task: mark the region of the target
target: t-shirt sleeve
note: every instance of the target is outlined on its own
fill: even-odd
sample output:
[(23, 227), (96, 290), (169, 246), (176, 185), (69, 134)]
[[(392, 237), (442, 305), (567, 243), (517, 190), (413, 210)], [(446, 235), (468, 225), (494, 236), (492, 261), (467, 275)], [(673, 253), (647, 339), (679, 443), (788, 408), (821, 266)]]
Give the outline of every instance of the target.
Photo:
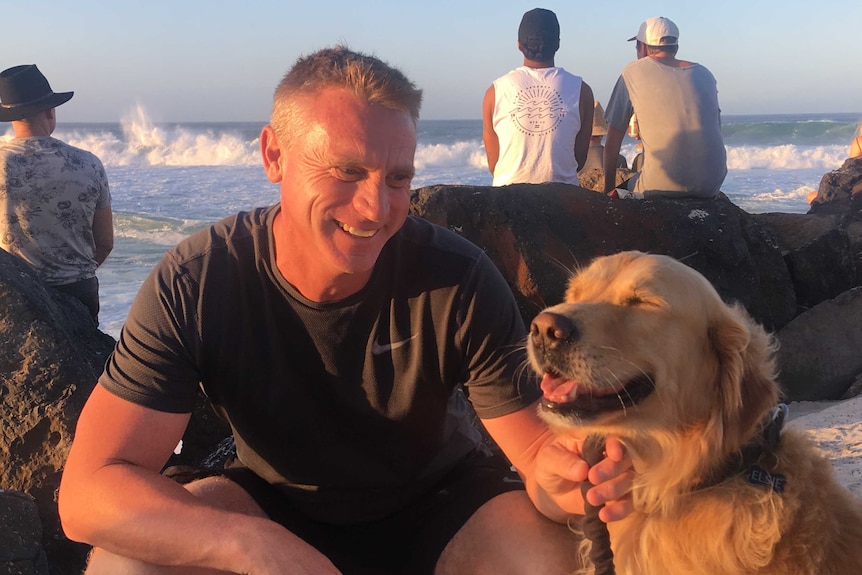
[(538, 384), (526, 364), (525, 344), (526, 330), (511, 290), (496, 267), (485, 254), (480, 254), (466, 287), (463, 315), (463, 344), (466, 357), (467, 372), (464, 388), (478, 416), (482, 418), (494, 418), (514, 412), (534, 402), (540, 395)]
[(107, 363), (99, 382), (108, 391), (133, 403), (160, 411), (175, 413), (188, 413), (193, 410), (198, 392), (200, 379), (193, 350), (196, 339), (194, 324), (196, 296), (193, 283), (177, 271), (169, 251), (143, 283), (132, 305), (114, 351)]
[(626, 83), (622, 75), (618, 79), (616, 84), (609, 99), (605, 114), (605, 119), (608, 124), (621, 131), (626, 131), (628, 124), (633, 112), (631, 101)]

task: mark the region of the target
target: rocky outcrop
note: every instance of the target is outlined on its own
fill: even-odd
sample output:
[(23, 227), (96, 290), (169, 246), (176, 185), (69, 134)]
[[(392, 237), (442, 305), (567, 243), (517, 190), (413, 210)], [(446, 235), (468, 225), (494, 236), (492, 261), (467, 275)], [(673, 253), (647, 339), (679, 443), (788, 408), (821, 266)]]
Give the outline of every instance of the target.
[(81, 559), (82, 546), (65, 539), (59, 523), (55, 500), (61, 472), (73, 435), (77, 416), (94, 385), (114, 344), (114, 339), (95, 328), (87, 310), (78, 300), (45, 286), (23, 261), (0, 250), (0, 400), (2, 404), (2, 424), (0, 428), (0, 488), (27, 493), (35, 499), (44, 532), (43, 539), (48, 556), (59, 563), (72, 564)]
[(840, 168), (826, 174), (822, 177), (816, 197), (812, 201), (809, 213), (818, 214), (845, 214), (849, 212), (859, 212), (862, 208), (862, 157), (848, 158)]
[(618, 200), (580, 187), (563, 184), (519, 184), (497, 188), (464, 186), (431, 186), (414, 191), (411, 208), (413, 213), (457, 232), (484, 249), (502, 272), (518, 300), (523, 317), (527, 323), (546, 305), (560, 301), (571, 269), (588, 264), (595, 257), (631, 249), (671, 255), (703, 273), (726, 299), (741, 302), (756, 319), (772, 330), (783, 326), (796, 315), (797, 302), (787, 265), (760, 224), (722, 195), (713, 200), (695, 199)]
[(787, 395), (796, 400), (835, 399), (840, 398), (862, 372), (862, 307), (862, 287), (856, 287), (818, 305), (794, 319), (776, 334), (781, 344), (778, 353), (778, 362), (781, 372), (780, 380)]

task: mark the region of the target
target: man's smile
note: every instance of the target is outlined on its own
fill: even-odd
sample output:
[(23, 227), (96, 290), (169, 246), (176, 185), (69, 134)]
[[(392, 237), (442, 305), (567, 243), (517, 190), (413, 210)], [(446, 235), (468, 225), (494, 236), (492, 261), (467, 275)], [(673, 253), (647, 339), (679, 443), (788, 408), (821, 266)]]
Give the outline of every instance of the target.
[(355, 228), (345, 223), (336, 220), (337, 225), (344, 231), (349, 234), (356, 237), (367, 238), (373, 237), (380, 230), (364, 230), (357, 228)]

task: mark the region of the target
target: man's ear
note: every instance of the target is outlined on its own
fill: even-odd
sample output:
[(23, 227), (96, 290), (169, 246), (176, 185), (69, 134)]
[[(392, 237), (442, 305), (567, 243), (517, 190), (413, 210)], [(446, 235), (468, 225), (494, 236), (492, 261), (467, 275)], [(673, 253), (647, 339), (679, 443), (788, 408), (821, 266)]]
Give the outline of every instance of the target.
[(273, 183), (279, 183), (282, 178), (282, 163), (283, 159), (281, 146), (275, 133), (271, 125), (267, 124), (262, 130), (260, 138), (260, 144), (263, 163), (266, 176), (269, 181)]

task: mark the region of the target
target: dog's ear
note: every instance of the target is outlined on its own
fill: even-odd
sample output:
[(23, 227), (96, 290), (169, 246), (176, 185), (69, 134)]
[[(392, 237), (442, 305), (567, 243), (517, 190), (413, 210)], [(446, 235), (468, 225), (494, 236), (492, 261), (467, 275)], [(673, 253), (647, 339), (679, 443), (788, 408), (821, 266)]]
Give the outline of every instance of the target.
[(778, 400), (774, 357), (775, 345), (771, 337), (748, 314), (739, 304), (732, 306), (726, 306), (715, 320), (711, 322), (710, 340), (718, 361), (718, 371), (716, 379), (717, 393), (721, 410), (721, 422), (726, 447), (733, 451), (741, 446), (752, 434), (756, 427)]

